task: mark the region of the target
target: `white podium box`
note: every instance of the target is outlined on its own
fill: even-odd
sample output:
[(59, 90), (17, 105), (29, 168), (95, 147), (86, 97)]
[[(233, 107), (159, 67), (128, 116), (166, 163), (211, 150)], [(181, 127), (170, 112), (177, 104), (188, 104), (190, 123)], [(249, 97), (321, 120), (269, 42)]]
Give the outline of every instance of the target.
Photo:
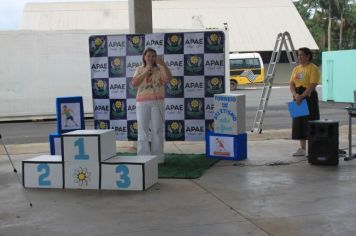
[(221, 134), (225, 134), (236, 135), (241, 134), (246, 132), (246, 125), (245, 100), (245, 95), (241, 94), (215, 94), (214, 97), (214, 133)]
[(116, 156), (105, 161), (101, 163), (101, 189), (114, 190), (145, 190), (155, 184), (158, 180), (158, 161), (156, 156)]
[(37, 157), (25, 160), (22, 161), (22, 172), (23, 186), (30, 188), (63, 188), (63, 178), (62, 165), (63, 167), (62, 157), (58, 155), (42, 155)]
[(66, 162), (86, 161), (90, 162), (94, 161), (98, 163), (101, 161), (108, 159), (116, 155), (116, 139), (114, 130), (78, 130), (63, 134), (61, 135), (62, 142), (62, 149), (63, 161)]
[(100, 170), (98, 162), (92, 162), (78, 161), (76, 162), (64, 162), (64, 166), (63, 170), (64, 176), (64, 188), (69, 189), (100, 189)]

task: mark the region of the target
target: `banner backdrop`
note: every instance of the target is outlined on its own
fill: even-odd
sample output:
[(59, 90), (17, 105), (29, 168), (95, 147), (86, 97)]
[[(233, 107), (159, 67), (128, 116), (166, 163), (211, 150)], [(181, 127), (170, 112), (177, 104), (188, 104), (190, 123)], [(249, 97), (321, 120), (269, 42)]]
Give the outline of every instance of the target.
[(92, 91), (94, 111), (95, 129), (115, 129), (117, 140), (137, 140), (137, 130), (135, 97), (137, 91), (131, 86), (131, 80), (137, 67), (142, 64), (142, 56), (144, 49), (150, 47), (156, 50), (158, 55), (163, 55), (164, 60), (172, 73), (172, 79), (165, 85), (165, 111), (161, 111), (165, 117), (165, 141), (204, 141), (206, 132), (213, 130), (213, 112), (214, 94), (225, 93), (225, 36), (223, 31), (205, 31), (207, 32), (163, 33), (127, 35), (108, 35), (90, 36), (89, 41)]

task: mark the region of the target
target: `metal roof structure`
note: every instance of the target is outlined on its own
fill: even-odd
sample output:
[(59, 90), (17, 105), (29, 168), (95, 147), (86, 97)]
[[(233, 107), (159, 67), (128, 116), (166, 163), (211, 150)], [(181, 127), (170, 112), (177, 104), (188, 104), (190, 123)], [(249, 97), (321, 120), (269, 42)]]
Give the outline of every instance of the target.
[[(274, 46), (277, 34), (281, 32), (288, 31), (291, 35), (295, 48), (302, 47), (308, 47), (314, 50), (319, 48), (291, 0), (219, 0), (161, 0), (152, 2), (153, 32), (195, 31), (210, 28), (222, 28), (224, 22), (228, 23), (229, 33), (229, 51), (238, 52), (265, 51), (272, 51)], [(78, 2), (56, 3), (29, 3), (24, 7), (21, 29), (26, 30), (120, 30), (129, 30), (128, 1), (109, 1), (107, 2)]]

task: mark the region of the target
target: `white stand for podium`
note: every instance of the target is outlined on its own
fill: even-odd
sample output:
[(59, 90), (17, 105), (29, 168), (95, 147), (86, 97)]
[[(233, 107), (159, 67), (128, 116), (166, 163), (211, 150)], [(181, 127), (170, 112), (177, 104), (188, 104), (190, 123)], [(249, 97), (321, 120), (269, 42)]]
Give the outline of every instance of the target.
[(36, 157), (22, 162), (23, 172), (23, 183), (25, 187), (43, 188), (93, 189), (124, 190), (145, 190), (154, 184), (158, 181), (158, 162), (156, 156), (116, 156), (116, 139), (114, 130), (78, 130), (61, 135), (61, 150), (62, 156), (49, 155)]
[(78, 130), (61, 135), (62, 143), (64, 183), (65, 188), (76, 189), (100, 189), (100, 171), (99, 164), (100, 162), (116, 155), (115, 130)]
[(63, 188), (62, 156), (57, 155), (42, 155), (37, 157), (22, 161), (22, 173), (23, 183), (24, 187), (35, 188)]
[(112, 157), (116, 155), (116, 139), (114, 130), (78, 130), (63, 134), (61, 135), (62, 142), (62, 153), (64, 162), (81, 161), (83, 160), (86, 161), (98, 162), (103, 161)]
[[(101, 163), (101, 189), (109, 189), (113, 190), (117, 189), (122, 190), (145, 190), (150, 187), (158, 181), (158, 161), (156, 156), (116, 156), (105, 161)], [(117, 178), (113, 178), (114, 175)]]

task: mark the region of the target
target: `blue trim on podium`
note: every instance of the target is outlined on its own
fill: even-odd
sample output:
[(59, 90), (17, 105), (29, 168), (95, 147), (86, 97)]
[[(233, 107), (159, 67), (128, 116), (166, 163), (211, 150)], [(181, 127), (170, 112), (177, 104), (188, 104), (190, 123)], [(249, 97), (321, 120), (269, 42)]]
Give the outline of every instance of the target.
[(50, 154), (53, 155), (60, 155), (55, 153), (56, 149), (55, 151), (55, 145), (54, 140), (55, 138), (59, 138), (62, 136), (56, 132), (52, 133), (50, 133), (49, 136), (50, 150)]
[[(206, 158), (215, 158), (227, 160), (243, 160), (247, 159), (247, 133), (238, 134), (238, 135), (221, 134), (210, 131), (210, 132), (206, 133), (206, 137), (205, 135), (206, 141)], [(233, 157), (227, 157), (223, 155), (211, 155), (210, 152), (210, 146), (213, 144), (210, 144), (210, 137), (212, 136), (225, 137), (229, 137), (233, 138)]]

